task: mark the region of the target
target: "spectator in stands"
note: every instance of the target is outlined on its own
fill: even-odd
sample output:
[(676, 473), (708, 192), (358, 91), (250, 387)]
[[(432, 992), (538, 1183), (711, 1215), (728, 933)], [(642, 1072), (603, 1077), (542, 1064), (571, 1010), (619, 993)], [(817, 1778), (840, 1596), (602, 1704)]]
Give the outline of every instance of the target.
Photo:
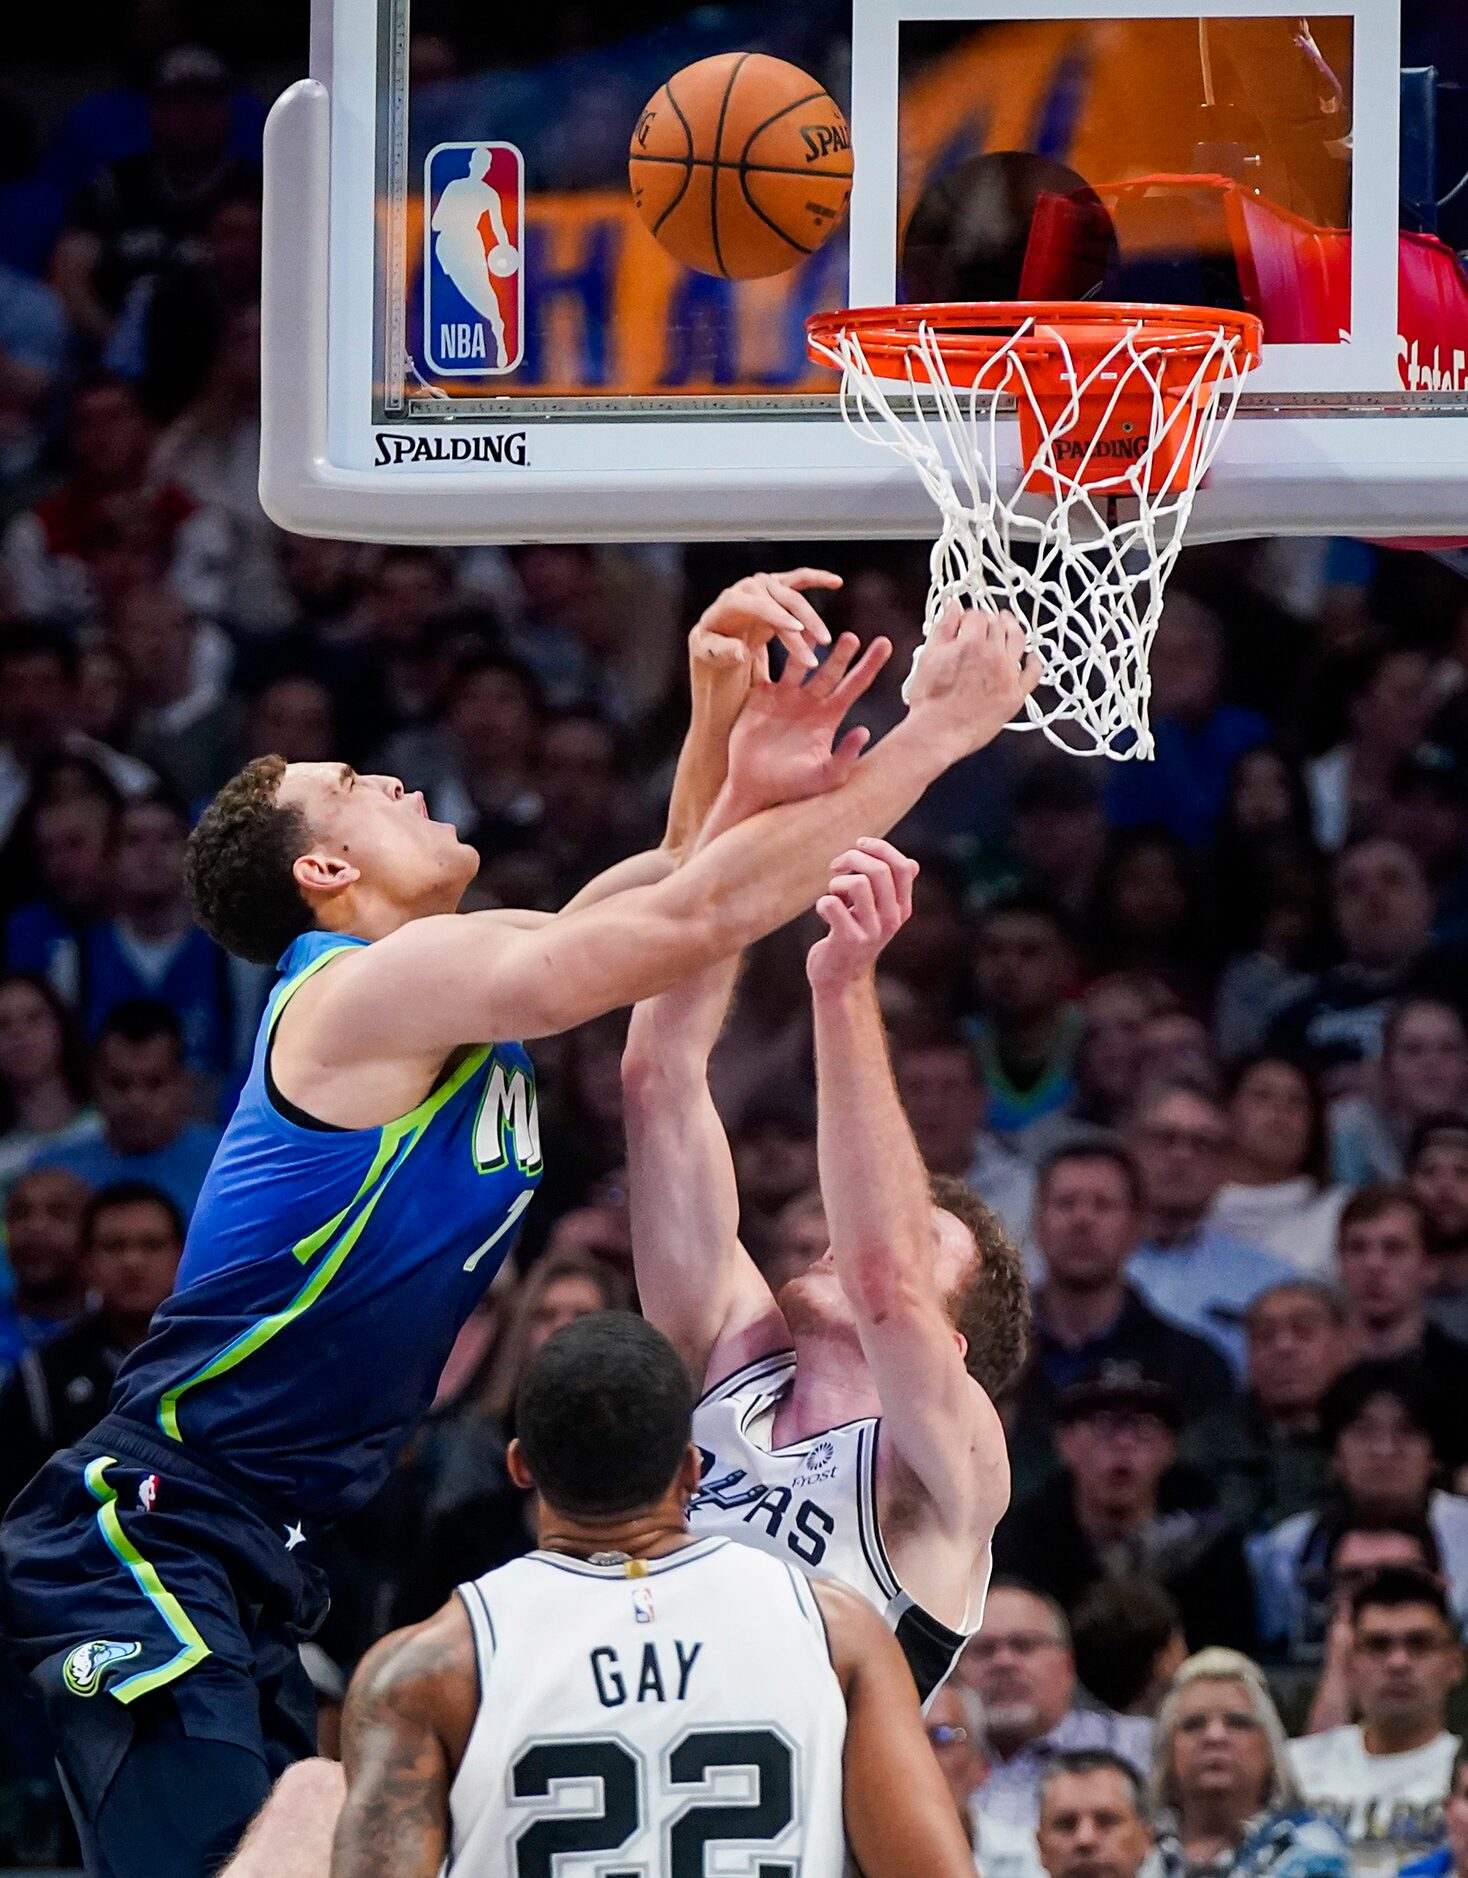
[(962, 871), (944, 849), (935, 848), (913, 853), (921, 868), (913, 886), (913, 913), (882, 955), (879, 992), (887, 980), (896, 980), (919, 996), (939, 1029), (951, 1023), (963, 1005), (968, 981), (971, 944), (965, 909), (966, 886)]
[(990, 1588), (982, 1630), (971, 1639), (958, 1660), (957, 1677), (977, 1694), (983, 1706), (990, 1771), (979, 1795), (980, 1819), (1033, 1829), (1038, 1817), (1039, 1783), (1044, 1769), (1058, 1752), (1098, 1747), (1118, 1753), (1139, 1772), (1146, 1766), (1151, 1737), (1151, 1722), (1084, 1705), (1080, 1700), (1067, 1620), (1062, 1607), (1052, 1598), (1017, 1581), (998, 1578)]
[(953, 1677), (935, 1692), (924, 1708), (928, 1738), (974, 1850), (976, 1865), (986, 1878), (1040, 1878), (1041, 1872), (1033, 1832), (980, 1812), (982, 1786), (990, 1770), (985, 1748), (984, 1709), (973, 1689)]
[(988, 1125), (999, 1135), (1037, 1152), (1047, 1123), (1052, 1131), (1074, 1096), (1074, 1061), (1081, 1015), (1068, 996), (1076, 967), (1069, 925), (1053, 905), (1035, 898), (1015, 896), (995, 903), (982, 914), (975, 939), (974, 977), (979, 1013), (971, 1026), (971, 1037), (989, 1099)]
[(1424, 1121), (1414, 1138), (1407, 1157), (1407, 1179), (1427, 1210), (1433, 1277), (1426, 1308), (1429, 1318), (1446, 1332), (1468, 1343), (1468, 1120), (1451, 1115)]
[(17, 820), (38, 771), (46, 760), (69, 754), (90, 757), (123, 795), (135, 793), (155, 780), (144, 764), (82, 736), (73, 729), (77, 676), (76, 658), (66, 637), (46, 626), (21, 623), (0, 627), (0, 842), (7, 838)]
[(1323, 1659), (1304, 1725), (1294, 1733), (1315, 1734), (1353, 1721), (1356, 1702), (1351, 1669), (1354, 1631), (1350, 1606), (1356, 1591), (1387, 1567), (1405, 1568), (1423, 1572), (1446, 1591), (1436, 1538), (1428, 1521), (1399, 1520), (1381, 1525), (1353, 1524), (1347, 1519), (1333, 1525), (1320, 1574), (1321, 1599), (1327, 1622)]
[(1461, 754), (1436, 743), (1423, 743), (1393, 774), (1389, 799), (1381, 817), (1381, 831), (1402, 842), (1419, 860), (1434, 892), (1437, 906), (1436, 930), (1446, 942), (1459, 945), (1468, 934), (1468, 773)]
[(102, 1415), (121, 1360), (144, 1339), (153, 1314), (172, 1290), (183, 1245), (183, 1222), (173, 1202), (161, 1190), (137, 1184), (105, 1188), (88, 1202), (82, 1233), (86, 1285), (91, 1294), (90, 1307), (67, 1328), (22, 1355), (17, 1371), (0, 1391), (0, 1501), (7, 1505), (54, 1452), (78, 1442)]
[(1209, 841), (1224, 806), (1230, 773), (1241, 752), (1269, 739), (1269, 727), (1255, 712), (1224, 703), (1225, 650), (1221, 621), (1200, 602), (1175, 590), (1169, 597), (1150, 658), (1155, 762), (1120, 766), (1108, 781), (1108, 814), (1117, 827), (1159, 826), (1168, 828), (1191, 846)]
[(816, 1189), (817, 1165), (814, 1107), (803, 1090), (782, 1091), (776, 1086), (752, 1101), (732, 1142), (741, 1204), (741, 1232), (747, 1229), (754, 1243), (767, 1246), (783, 1212)]
[(1293, 1275), (1289, 1265), (1211, 1225), (1210, 1216), (1226, 1171), (1230, 1134), (1227, 1115), (1214, 1099), (1194, 1083), (1158, 1083), (1142, 1094), (1128, 1127), (1127, 1142), (1140, 1171), (1144, 1206), (1144, 1241), (1130, 1263), (1129, 1277), (1156, 1310), (1213, 1342), (1240, 1372), (1244, 1363), (1243, 1320), (1249, 1305), (1262, 1290)]
[[(393, 765), (420, 779), (435, 817), (450, 821), (477, 844), (486, 859), (530, 842), (530, 832), (541, 814), (535, 759), (540, 742), (542, 714), (539, 696), (528, 673), (502, 656), (482, 652), (468, 654), (458, 662), (449, 685), (441, 726), (424, 736), (421, 761)], [(392, 747), (384, 760), (392, 762)]]
[(100, 1132), (100, 1119), (89, 1105), (86, 1051), (71, 1014), (50, 984), (30, 973), (0, 975), (0, 1202), (14, 1177), (44, 1148), (95, 1139)]
[(545, 726), (540, 747), (538, 787), (543, 809), (536, 833), (537, 845), (552, 871), (554, 904), (563, 905), (593, 877), (629, 855), (656, 845), (661, 831), (654, 832), (636, 808), (628, 786), (625, 751), (614, 726), (590, 711), (566, 711)]
[(1389, 1012), (1383, 1029), (1381, 1058), (1372, 1090), (1337, 1100), (1331, 1116), (1335, 1177), (1351, 1187), (1377, 1180), (1399, 1180), (1404, 1172), (1406, 1151), (1417, 1127), (1437, 1115), (1468, 1115), (1468, 1032), (1457, 1009), (1436, 999), (1406, 997)]
[(8, 495), (22, 488), (40, 464), (57, 407), (70, 351), (70, 337), (62, 304), (49, 287), (0, 260), (0, 490)]
[(1175, 1460), (1181, 1413), (1174, 1391), (1138, 1373), (1134, 1366), (1115, 1364), (1064, 1392), (1057, 1406), (1057, 1445), (1066, 1471), (1015, 1506), (994, 1535), (995, 1566), (1052, 1594), (1069, 1613), (1093, 1585), (1106, 1578), (1144, 1575), (1159, 1581), (1178, 1604), (1190, 1648), (1219, 1640), (1252, 1649), (1257, 1639), (1253, 1590), (1240, 1543), (1215, 1511), (1163, 1503), (1162, 1486)]
[(1332, 1271), (1339, 1217), (1347, 1193), (1328, 1184), (1328, 1143), (1324, 1097), (1314, 1076), (1306, 1066), (1268, 1053), (1258, 1053), (1235, 1064), (1228, 1081), (1227, 1112), (1231, 1130), (1227, 1181), (1218, 1189), (1209, 1222), (1237, 1239), (1258, 1246), (1311, 1277), (1327, 1276)]
[(329, 761), (340, 746), (336, 723), (336, 704), (329, 687), (307, 672), (285, 672), (264, 684), (249, 706), (245, 726), (235, 759), (239, 765), (259, 755), (280, 754), (289, 762)]
[(1247, 1534), (1269, 1529), (1285, 1519), (1318, 1508), (1330, 1487), (1329, 1456), (1321, 1435), (1320, 1420), (1323, 1398), (1350, 1358), (1343, 1313), (1336, 1295), (1322, 1283), (1295, 1279), (1266, 1288), (1252, 1302), (1245, 1315), (1247, 1394), (1222, 1404), (1183, 1433), (1179, 1455), (1208, 1478), (1219, 1509), (1233, 1530)]
[(1139, 1776), (1125, 1760), (1103, 1750), (1078, 1750), (1057, 1755), (1041, 1775), (1037, 1840), (1040, 1859), (1048, 1878), (1138, 1878), (1154, 1851), (1152, 1830)]
[(1367, 1857), (1373, 1844), (1389, 1843), (1395, 1863), (1435, 1850), (1443, 1837), (1443, 1810), (1458, 1742), (1445, 1726), (1448, 1701), (1465, 1668), (1457, 1627), (1445, 1596), (1434, 1580), (1410, 1568), (1386, 1567), (1354, 1593), (1351, 1602), (1352, 1638), (1350, 1672), (1360, 1720), (1299, 1739), (1290, 1747), (1295, 1774), (1308, 1801), (1339, 1824), (1349, 1843)]
[[(1428, 1319), (1426, 1308), (1434, 1276), (1429, 1248), (1429, 1224), (1426, 1209), (1410, 1183), (1383, 1182), (1364, 1187), (1351, 1198), (1342, 1213), (1337, 1257), (1340, 1288), (1345, 1303), (1347, 1328), (1358, 1357), (1376, 1359), (1400, 1358), (1416, 1363), (1446, 1401), (1459, 1401), (1468, 1385), (1468, 1348)], [(1460, 1438), (1452, 1448), (1455, 1459), (1468, 1451), (1468, 1445)]]
[(1387, 644), (1368, 654), (1352, 688), (1346, 740), (1308, 765), (1306, 773), (1316, 839), (1326, 851), (1339, 851), (1353, 834), (1375, 830), (1387, 803), (1393, 774), (1424, 737), (1435, 703), (1431, 687), (1433, 666), (1426, 654), (1410, 646)]
[(1098, 874), (1084, 926), (1091, 955), (1102, 970), (1164, 975), (1169, 982), (1197, 993), (1207, 984), (1212, 964), (1212, 927), (1204, 908), (1197, 874), (1189, 849), (1179, 836), (1167, 829), (1142, 827), (1114, 831)]
[(105, 342), (133, 284), (151, 279), (202, 239), (217, 203), (259, 184), (259, 166), (231, 154), (235, 114), (227, 69), (213, 52), (186, 46), (165, 54), (154, 75), (150, 101), (150, 147), (109, 163), (78, 197), (53, 262), (53, 275), (75, 329), (97, 345)]
[(1122, 1128), (1144, 1083), (1141, 1066), (1150, 1021), (1180, 1008), (1177, 997), (1160, 978), (1149, 974), (1117, 973), (1094, 980), (1082, 998), (1082, 1028), (1075, 1065), (1076, 1094), (1071, 1115), (1075, 1123), (1113, 1130)]
[(9, 1188), (3, 1212), (6, 1258), (14, 1290), (0, 1306), (0, 1373), (16, 1363), (26, 1350), (46, 1341), (78, 1316), (85, 1305), (82, 1223), (87, 1194), (82, 1183), (62, 1170), (52, 1168), (25, 1172)]
[(219, 1139), (219, 1129), (189, 1120), (192, 1090), (178, 1017), (167, 1005), (145, 999), (118, 1005), (109, 1015), (99, 1035), (93, 1056), (93, 1082), (104, 1128), (101, 1139), (43, 1151), (34, 1164), (65, 1168), (95, 1189), (126, 1183), (152, 1184), (165, 1191), (188, 1220)]
[(1221, 1095), (1222, 1081), (1217, 1055), (1209, 1029), (1203, 1019), (1179, 1005), (1152, 1013), (1141, 1029), (1138, 1088), (1146, 1088), (1157, 1082), (1188, 1081), (1207, 1091), (1212, 1098)]
[(1034, 1241), (1041, 1268), (1036, 1290), (1030, 1357), (1005, 1409), (1018, 1497), (1053, 1469), (1057, 1405), (1066, 1390), (1107, 1363), (1126, 1362), (1171, 1391), (1185, 1420), (1193, 1420), (1233, 1396), (1232, 1370), (1213, 1345), (1156, 1313), (1126, 1278), (1127, 1265), (1137, 1245), (1141, 1229), (1140, 1191), (1136, 1167), (1121, 1146), (1099, 1139), (1056, 1149), (1041, 1169), (1034, 1215)]
[(1290, 1661), (1319, 1660), (1329, 1619), (1328, 1588), (1322, 1569), (1338, 1534), (1347, 1528), (1404, 1524), (1409, 1531), (1430, 1523), (1453, 1608), (1460, 1614), (1468, 1610), (1468, 1502), (1433, 1485), (1441, 1473), (1441, 1399), (1414, 1365), (1394, 1360), (1356, 1363), (1335, 1381), (1321, 1405), (1321, 1436), (1331, 1455), (1336, 1491), (1321, 1513), (1299, 1513), (1250, 1543), (1249, 1556), (1257, 1587), (1261, 1630), (1270, 1656)]
[(185, 1065), (194, 1071), (221, 1078), (235, 1068), (253, 1036), (259, 973), (240, 969), (193, 922), (183, 878), (189, 821), (181, 806), (160, 792), (127, 803), (120, 815), (114, 877), (116, 916), (89, 931), (80, 944), (81, 1015), (90, 1034), (96, 1037), (117, 1005), (154, 998), (172, 1010), (182, 1034)]
[(1269, 1045), (1295, 1057), (1304, 1055), (1321, 1071), (1331, 1092), (1346, 1094), (1362, 1086), (1366, 1068), (1379, 1059), (1385, 1022), (1395, 1002), (1408, 993), (1454, 999), (1461, 991), (1461, 962), (1452, 955), (1432, 951), (1433, 896), (1420, 864), (1401, 844), (1379, 837), (1366, 837), (1347, 846), (1334, 863), (1331, 886), (1333, 919), (1343, 955), (1339, 963), (1319, 974), (1307, 992), (1282, 1012), (1270, 1029)]
[(127, 663), (134, 716), (130, 747), (182, 802), (191, 804), (206, 800), (227, 780), (233, 713), (225, 695), (234, 653), (221, 629), (201, 619), (181, 597), (160, 586), (139, 587), (121, 606), (112, 639)]
[(1155, 1718), (1175, 1672), (1188, 1655), (1180, 1611), (1171, 1596), (1155, 1581), (1141, 1577), (1124, 1580), (1110, 1579), (1095, 1586), (1077, 1605), (1071, 1626), (1078, 1679), (1088, 1695), (1119, 1714)]
[(1158, 1855), (1159, 1878), (1190, 1878), (1201, 1872), (1234, 1878), (1285, 1878), (1349, 1878), (1347, 1845), (1332, 1825), (1302, 1804), (1281, 1722), (1257, 1665), (1233, 1650), (1210, 1648), (1192, 1657), (1180, 1667), (1158, 1718), (1151, 1786), (1153, 1800), (1160, 1813)]
[(950, 1033), (915, 1040), (893, 1052), (894, 1073), (903, 1105), (929, 1172), (960, 1177), (1000, 1216), (1014, 1241), (1023, 1246), (1030, 1236), (1035, 1197), (1035, 1172), (1030, 1162), (988, 1125), (988, 1101), (975, 1059), (958, 1035)]
[(50, 758), (41, 766), (13, 834), (0, 859), (18, 903), (5, 924), (5, 959), (11, 968), (45, 976), (70, 999), (77, 995), (76, 950), (86, 929), (107, 912), (121, 798), (104, 771), (87, 757)]
[(216, 611), (222, 599), (221, 574), (229, 538), (221, 522), (175, 484), (155, 479), (149, 466), (156, 437), (132, 387), (115, 378), (97, 376), (83, 383), (74, 394), (70, 415), (67, 478), (58, 489), (9, 523), (0, 539), (0, 565), (12, 584), (19, 607), (37, 617), (69, 624), (91, 621), (114, 611), (118, 596), (117, 570), (103, 563), (121, 547), (132, 547), (124, 589), (140, 576), (167, 574), (169, 587), (202, 612)]
[(1099, 779), (1090, 765), (1077, 763), (1062, 754), (1041, 757), (1017, 779), (1011, 803), (1012, 845), (1019, 860), (1025, 886), (1061, 907), (1074, 920), (1091, 904), (1107, 846), (1107, 831)]
[[(805, 1271), (829, 1247), (830, 1239), (823, 1200), (818, 1187), (813, 1186), (789, 1202), (776, 1217), (762, 1244), (756, 1239), (756, 1260), (772, 1292), (777, 1296), (784, 1283)], [(741, 1219), (741, 1238), (745, 1232)]]
[(1443, 1824), (1446, 1843), (1436, 1851), (1406, 1864), (1399, 1878), (1464, 1878), (1468, 1871), (1468, 1742), (1460, 1741), (1453, 1762), (1448, 1793), (1443, 1807)]

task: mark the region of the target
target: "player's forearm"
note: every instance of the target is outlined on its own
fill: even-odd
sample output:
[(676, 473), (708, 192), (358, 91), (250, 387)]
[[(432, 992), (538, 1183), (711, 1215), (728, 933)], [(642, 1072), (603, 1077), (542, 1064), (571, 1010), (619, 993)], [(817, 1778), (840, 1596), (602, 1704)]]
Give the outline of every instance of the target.
[(836, 988), (818, 988), (813, 994), (817, 1087), (818, 1164), (833, 1252), (841, 1277), (858, 1305), (879, 1274), (873, 1263), (888, 1272), (924, 1276), (931, 1270), (932, 1246), (927, 1174), (895, 1085), (873, 976)]
[(691, 712), (689, 728), (679, 756), (669, 807), (663, 848), (682, 858), (690, 852), (724, 784), (727, 772), (729, 738), (749, 691), (751, 668), (747, 665), (717, 666), (695, 661), (691, 670)]
[(629, 1100), (647, 1104), (691, 1097), (706, 1089), (707, 1065), (727, 1015), (739, 969), (739, 960), (734, 957), (690, 975), (664, 994), (642, 1001), (634, 1008), (622, 1062), (623, 1087)]
[(602, 903), (616, 894), (640, 887), (655, 885), (667, 878), (677, 864), (678, 856), (665, 846), (633, 855), (605, 870), (585, 885), (561, 910), (571, 912)]

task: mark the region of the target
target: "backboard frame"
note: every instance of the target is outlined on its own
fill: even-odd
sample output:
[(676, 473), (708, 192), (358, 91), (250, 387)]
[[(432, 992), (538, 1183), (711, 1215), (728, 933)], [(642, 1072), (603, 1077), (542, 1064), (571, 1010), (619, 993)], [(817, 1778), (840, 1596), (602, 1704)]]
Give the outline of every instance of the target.
[[(508, 404), (505, 417), (373, 422), (373, 313), (385, 288), (375, 269), (376, 123), (377, 70), (384, 53), (377, 0), (313, 0), (312, 75), (289, 88), (272, 111), (266, 134), (261, 493), (268, 514), (295, 532), (365, 540), (445, 543), (929, 536), (934, 515), (916, 483), (844, 429), (834, 398), (794, 400), (776, 414), (750, 415), (669, 399), (666, 412), (648, 400), (626, 418), (585, 411), (541, 417)], [(1462, 394), (1278, 391), (1264, 377), (1233, 429), (1193, 516), (1194, 540), (1274, 533), (1457, 536), (1468, 531), (1468, 403)], [(893, 226), (896, 116), (895, 36), (900, 18), (1072, 17), (1097, 11), (1074, 0), (855, 0), (852, 298), (863, 305), (890, 299), (894, 263), (870, 252), (866, 230)], [(1397, 153), (1379, 122), (1352, 180), (1364, 228), (1395, 227)], [(1106, 17), (1291, 14), (1272, 0), (1100, 0)], [(1396, 38), (1389, 59), (1356, 57), (1356, 112), (1396, 125)], [(1354, 15), (1377, 51), (1396, 27), (1397, 0), (1336, 0), (1330, 12)], [(1019, 478), (1017, 426), (1005, 426), (1003, 475)], [(1353, 256), (1353, 284), (1369, 262), (1365, 240)], [(1341, 354), (1354, 348), (1291, 347), (1290, 352)], [(364, 292), (331, 291), (349, 279)]]

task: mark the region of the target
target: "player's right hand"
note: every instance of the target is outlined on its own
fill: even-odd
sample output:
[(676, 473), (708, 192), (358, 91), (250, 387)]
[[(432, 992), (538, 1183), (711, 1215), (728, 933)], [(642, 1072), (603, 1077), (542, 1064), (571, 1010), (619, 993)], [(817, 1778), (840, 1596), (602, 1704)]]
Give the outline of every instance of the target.
[(911, 915), (913, 886), (920, 865), (883, 839), (866, 838), (836, 860), (828, 892), (816, 902), (816, 911), (829, 930), (807, 955), (807, 978), (816, 993), (835, 993), (871, 975), (882, 950)]
[(955, 602), (934, 627), (917, 658), (909, 688), (909, 716), (953, 748), (953, 760), (983, 748), (1012, 720), (1044, 676), (1038, 656), (1026, 650), (1023, 630), (1013, 614), (963, 608)]
[(694, 667), (743, 668), (753, 676), (768, 675), (764, 652), (772, 638), (778, 638), (799, 667), (813, 670), (818, 662), (816, 647), (830, 644), (831, 633), (805, 595), (806, 589), (837, 589), (843, 584), (840, 576), (825, 570), (803, 567), (783, 573), (760, 573), (745, 577), (721, 593), (705, 611), (689, 635), (690, 662)]

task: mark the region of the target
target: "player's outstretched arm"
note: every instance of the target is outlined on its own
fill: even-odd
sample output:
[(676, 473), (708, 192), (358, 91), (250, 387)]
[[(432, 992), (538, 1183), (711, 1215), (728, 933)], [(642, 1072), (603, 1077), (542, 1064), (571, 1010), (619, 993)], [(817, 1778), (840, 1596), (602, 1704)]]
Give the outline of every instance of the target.
[(937, 775), (996, 736), (1039, 678), (1017, 625), (1010, 618), (957, 610), (929, 639), (908, 715), (832, 794), (764, 811), (722, 834), (666, 880), (556, 919), (533, 933), (482, 924), (494, 915), (440, 916), (415, 921), (327, 972), (312, 1010), (311, 1045), (325, 1056), (328, 1073), (360, 1063), (365, 1039), (372, 1058), (431, 1061), (468, 1042), (553, 1035), (614, 1009), (659, 994), (685, 976), (730, 957), (808, 907), (826, 880), (830, 857), (874, 829), (885, 830), (910, 809)]
[(910, 915), (917, 865), (885, 841), (867, 838), (838, 860), (829, 891), (816, 905), (829, 930), (809, 954), (817, 1070), (818, 1162), (833, 1255), (882, 1402), (885, 1435), (954, 1533), (993, 1526), (1009, 1502), (1008, 1466), (997, 1412), (968, 1376), (958, 1336), (949, 1318), (935, 1263), (935, 1230), (928, 1175), (895, 1086), (876, 989), (875, 968), (881, 951)]
[(333, 1835), (345, 1792), (342, 1768), (336, 1763), (319, 1758), (295, 1763), (283, 1773), (220, 1878), (329, 1878)]
[(833, 1663), (845, 1694), (847, 1721), (843, 1761), (843, 1805), (847, 1838), (856, 1864), (866, 1878), (973, 1878), (974, 1862), (955, 1804), (928, 1741), (911, 1672), (893, 1636), (870, 1606), (846, 1585), (818, 1578), (812, 1587), (826, 1625)]
[(343, 1716), (343, 1758), (348, 1791), (337, 1823), (330, 1878), (438, 1878), (449, 1843), (449, 1790), (473, 1725), (478, 1699), (475, 1653), (468, 1620), (455, 1598), (430, 1621), (382, 1639), (361, 1662), (349, 1689)]

